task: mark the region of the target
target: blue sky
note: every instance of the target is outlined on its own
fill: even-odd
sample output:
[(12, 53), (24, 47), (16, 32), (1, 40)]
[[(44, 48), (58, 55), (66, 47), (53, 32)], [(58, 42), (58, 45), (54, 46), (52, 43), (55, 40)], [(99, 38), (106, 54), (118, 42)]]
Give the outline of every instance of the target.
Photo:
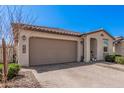
[(24, 12), (30, 12), (32, 16), (37, 16), (37, 21), (33, 24), (38, 25), (52, 27), (62, 28), (65, 29), (82, 33), (87, 32), (93, 31), (100, 28), (104, 28), (107, 31), (114, 36), (124, 36), (124, 6), (100, 6), (96, 5), (92, 6), (88, 5), (72, 6), (74, 5), (66, 6), (59, 6), (61, 5), (55, 6), (47, 6), (44, 5), (40, 6), (25, 6), (25, 8)]

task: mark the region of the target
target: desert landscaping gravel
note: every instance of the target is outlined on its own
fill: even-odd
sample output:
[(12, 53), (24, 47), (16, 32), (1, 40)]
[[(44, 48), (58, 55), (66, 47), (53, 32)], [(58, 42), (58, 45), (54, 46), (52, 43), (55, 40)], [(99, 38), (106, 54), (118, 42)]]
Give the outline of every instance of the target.
[[(32, 72), (30, 71), (20, 71), (19, 75), (17, 76), (13, 79), (9, 81), (8, 80), (7, 87), (10, 88), (40, 88), (41, 86), (37, 80), (34, 76)], [(1, 88), (3, 86), (1, 82), (0, 85)]]

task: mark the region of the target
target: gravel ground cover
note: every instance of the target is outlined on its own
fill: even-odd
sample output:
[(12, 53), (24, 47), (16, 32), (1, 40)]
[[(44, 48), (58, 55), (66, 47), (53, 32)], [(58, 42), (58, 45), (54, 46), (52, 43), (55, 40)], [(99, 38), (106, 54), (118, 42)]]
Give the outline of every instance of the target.
[[(7, 82), (7, 87), (10, 88), (39, 88), (42, 86), (40, 84), (35, 77), (31, 71), (20, 71), (18, 76), (17, 76), (11, 80)], [(0, 82), (0, 86), (2, 89), (3, 85), (2, 82)]]

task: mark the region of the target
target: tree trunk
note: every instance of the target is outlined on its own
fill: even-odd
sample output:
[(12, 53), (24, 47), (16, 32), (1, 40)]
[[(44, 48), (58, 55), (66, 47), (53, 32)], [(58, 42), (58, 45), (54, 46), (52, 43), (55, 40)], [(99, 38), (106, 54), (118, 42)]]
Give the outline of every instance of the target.
[(7, 79), (8, 67), (7, 57), (6, 44), (4, 38), (2, 40), (3, 53), (3, 82), (5, 87), (6, 87)]

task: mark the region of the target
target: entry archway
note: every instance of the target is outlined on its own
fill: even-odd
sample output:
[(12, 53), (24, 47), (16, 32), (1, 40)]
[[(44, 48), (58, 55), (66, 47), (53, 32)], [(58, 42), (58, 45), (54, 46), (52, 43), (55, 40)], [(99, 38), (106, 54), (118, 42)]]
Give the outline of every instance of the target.
[(90, 60), (95, 59), (93, 60), (97, 60), (97, 39), (95, 38), (90, 38)]

